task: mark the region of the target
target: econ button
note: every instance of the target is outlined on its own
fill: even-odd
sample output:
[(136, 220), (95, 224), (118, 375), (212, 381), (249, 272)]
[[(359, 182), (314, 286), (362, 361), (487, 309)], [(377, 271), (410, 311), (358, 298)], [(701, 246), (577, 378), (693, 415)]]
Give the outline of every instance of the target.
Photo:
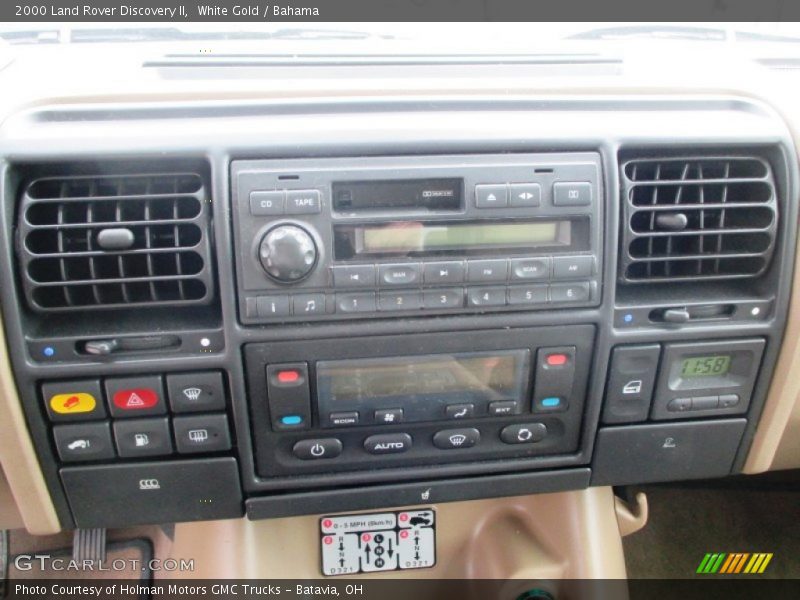
[(88, 380), (79, 380), (47, 383), (42, 386), (42, 394), (50, 420), (54, 422), (59, 422), (95, 420), (104, 418), (106, 414), (102, 399), (102, 394), (99, 380), (86, 379)]
[(334, 458), (340, 455), (342, 451), (342, 444), (340, 440), (336, 438), (321, 438), (319, 439), (310, 439), (297, 442), (293, 447), (293, 453), (295, 457), (305, 460)]

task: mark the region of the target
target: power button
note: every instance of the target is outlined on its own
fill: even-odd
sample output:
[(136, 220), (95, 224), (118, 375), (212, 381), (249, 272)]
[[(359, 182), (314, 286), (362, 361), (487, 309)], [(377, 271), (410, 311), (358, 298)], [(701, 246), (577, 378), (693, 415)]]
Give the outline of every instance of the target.
[(306, 460), (333, 458), (341, 454), (342, 448), (342, 444), (340, 440), (335, 438), (322, 438), (320, 439), (310, 439), (297, 442), (293, 447), (293, 453), (295, 457)]

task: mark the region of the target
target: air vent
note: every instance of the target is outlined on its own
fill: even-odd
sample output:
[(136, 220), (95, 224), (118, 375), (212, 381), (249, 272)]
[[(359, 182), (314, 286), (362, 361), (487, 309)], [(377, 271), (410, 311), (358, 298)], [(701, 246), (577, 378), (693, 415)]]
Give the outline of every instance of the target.
[(747, 278), (759, 276), (768, 267), (775, 241), (778, 213), (775, 184), (769, 164), (760, 157), (735, 157), (653, 158), (628, 160), (622, 166), (624, 227), (622, 236), (621, 279), (629, 283), (662, 281)]
[(89, 307), (104, 308), (209, 303), (213, 292), (209, 237), (210, 212), (206, 189), (200, 174), (168, 174), (42, 178), (32, 181), (24, 190), (18, 218), (18, 239), (23, 285), (30, 307), (41, 312), (79, 310)]

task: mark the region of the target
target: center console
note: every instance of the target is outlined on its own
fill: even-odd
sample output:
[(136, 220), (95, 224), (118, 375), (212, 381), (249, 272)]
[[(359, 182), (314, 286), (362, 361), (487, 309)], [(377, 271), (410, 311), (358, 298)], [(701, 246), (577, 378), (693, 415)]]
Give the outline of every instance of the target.
[[(759, 418), (783, 335), (797, 222), (797, 177), (793, 146), (781, 120), (762, 107), (746, 107), (758, 127), (720, 129), (719, 122), (734, 123), (745, 108), (722, 102), (689, 103), (652, 100), (639, 104), (551, 102), (506, 112), (488, 105), (477, 111), (451, 113), (445, 126), (424, 106), (395, 111), (390, 119), (364, 113), (376, 130), (355, 129), (350, 115), (312, 114), (294, 117), (320, 138), (301, 144), (284, 130), (286, 114), (230, 115), (255, 129), (231, 141), (224, 117), (209, 117), (202, 133), (178, 136), (171, 121), (147, 124), (155, 149), (132, 162), (125, 154), (76, 156), (66, 139), (50, 145), (56, 159), (20, 141), (13, 160), (3, 164), (0, 293), (14, 370), (25, 418), (61, 526), (96, 527), (240, 517), (256, 519), (573, 490), (587, 487), (722, 476), (740, 471)], [(694, 138), (675, 141), (691, 111), (706, 111)], [(121, 142), (142, 132), (125, 125), (116, 132)], [(175, 158), (158, 159), (155, 151), (172, 144)]]

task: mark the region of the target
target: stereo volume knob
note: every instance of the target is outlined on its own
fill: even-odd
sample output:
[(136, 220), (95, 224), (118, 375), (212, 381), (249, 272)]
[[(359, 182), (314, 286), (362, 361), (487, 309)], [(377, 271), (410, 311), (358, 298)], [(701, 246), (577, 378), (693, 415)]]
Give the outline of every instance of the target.
[(298, 226), (286, 224), (277, 226), (267, 232), (261, 242), (259, 249), (259, 257), (262, 265), (269, 276), (278, 281), (289, 283), (299, 281), (308, 275), (314, 268), (317, 258), (317, 248), (313, 238), (306, 230)]

